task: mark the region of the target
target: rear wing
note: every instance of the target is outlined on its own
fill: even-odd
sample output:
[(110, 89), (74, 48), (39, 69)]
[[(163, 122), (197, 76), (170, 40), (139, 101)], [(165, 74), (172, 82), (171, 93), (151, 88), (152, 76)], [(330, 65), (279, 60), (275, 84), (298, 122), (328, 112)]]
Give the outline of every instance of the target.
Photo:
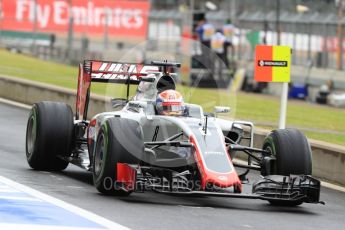
[(159, 65), (152, 65), (129, 63), (124, 63), (105, 61), (99, 61), (89, 60), (85, 61), (79, 65), (78, 83), (76, 105), (76, 120), (86, 120), (87, 116), (88, 105), (90, 94), (90, 90), (91, 82), (115, 83), (126, 84), (139, 84), (141, 77), (145, 76), (150, 73), (159, 72)]
[(98, 82), (114, 83), (139, 84), (141, 77), (145, 76), (151, 72), (159, 72), (159, 67), (155, 65), (133, 64), (102, 61), (84, 61), (84, 66), (90, 73), (91, 77), (91, 81)]
[(90, 94), (90, 90), (91, 82), (118, 83), (127, 84), (127, 100), (129, 95), (129, 84), (139, 84), (142, 77), (154, 72), (162, 72), (168, 74), (172, 71), (173, 67), (178, 67), (182, 66), (178, 63), (170, 63), (166, 61), (162, 62), (158, 61), (153, 61), (151, 65), (147, 64), (129, 63), (125, 63), (105, 61), (87, 60), (79, 65), (78, 84), (77, 92), (76, 107), (76, 120), (86, 120)]

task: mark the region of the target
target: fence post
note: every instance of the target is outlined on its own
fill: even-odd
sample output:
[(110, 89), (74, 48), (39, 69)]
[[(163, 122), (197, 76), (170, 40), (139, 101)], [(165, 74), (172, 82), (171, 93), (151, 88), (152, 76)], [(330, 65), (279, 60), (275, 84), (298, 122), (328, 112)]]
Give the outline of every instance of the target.
[(3, 0), (0, 0), (0, 45), (2, 42), (2, 37), (3, 23), (3, 13), (2, 9), (3, 5)]
[(297, 40), (296, 36), (297, 37), (296, 33), (297, 29), (296, 28), (297, 27), (295, 24), (295, 28), (293, 33), (293, 46), (292, 59), (292, 63), (295, 64), (297, 63), (297, 53), (296, 51), (297, 45), (296, 38)]
[(338, 70), (342, 70), (343, 64), (343, 0), (339, 0), (338, 3), (338, 7), (337, 12), (338, 16), (337, 33), (338, 38), (337, 57), (337, 68)]
[(104, 29), (104, 48), (106, 51), (109, 47), (109, 27), (108, 29), (109, 23), (109, 11), (108, 7), (105, 6), (104, 9), (105, 18)]
[(312, 43), (311, 39), (312, 41), (311, 36), (311, 29), (312, 23), (309, 21), (307, 25), (308, 29), (308, 41), (307, 39), (308, 43), (308, 48), (307, 46), (308, 50), (307, 53), (308, 63), (311, 59), (311, 43)]
[(37, 43), (36, 45), (37, 27), (37, 0), (34, 0), (34, 6), (33, 25), (32, 42), (32, 52), (35, 56), (36, 55), (37, 47), (36, 48)]

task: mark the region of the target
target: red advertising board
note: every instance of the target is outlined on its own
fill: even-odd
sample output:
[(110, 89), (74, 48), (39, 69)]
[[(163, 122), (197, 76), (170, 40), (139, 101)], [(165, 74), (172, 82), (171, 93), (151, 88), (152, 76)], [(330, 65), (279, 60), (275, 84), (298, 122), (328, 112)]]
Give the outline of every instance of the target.
[[(332, 52), (336, 52), (339, 48), (339, 38), (335, 37), (328, 37), (325, 39), (326, 38), (322, 38), (322, 51)], [(345, 51), (345, 39), (343, 39), (343, 51)]]
[(35, 0), (0, 0), (2, 7), (2, 13), (0, 23), (0, 29), (5, 30), (25, 31), (30, 32), (36, 28), (36, 31), (54, 33), (67, 33), (70, 21), (73, 21), (73, 30), (75, 33), (93, 35), (103, 35), (106, 29), (109, 35), (118, 36), (146, 37), (150, 4), (148, 0)]

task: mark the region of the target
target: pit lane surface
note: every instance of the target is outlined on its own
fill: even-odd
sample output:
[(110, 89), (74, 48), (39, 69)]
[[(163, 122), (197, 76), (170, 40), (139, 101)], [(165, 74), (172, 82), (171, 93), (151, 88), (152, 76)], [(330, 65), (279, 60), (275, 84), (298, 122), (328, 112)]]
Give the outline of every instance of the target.
[(128, 197), (122, 198), (104, 196), (98, 193), (92, 184), (92, 178), (91, 174), (71, 165), (64, 171), (58, 173), (42, 172), (31, 170), (25, 160), (25, 134), (28, 111), (0, 103), (0, 175), (76, 206), (84, 209), (127, 227), (135, 229), (271, 229), (345, 229), (345, 193), (323, 188), (321, 192), (321, 200), (325, 201), (327, 205), (304, 204), (298, 207), (289, 208), (269, 206), (267, 202), (259, 200), (231, 199), (210, 197), (191, 198), (187, 197), (177, 197), (150, 192), (144, 193), (135, 193)]

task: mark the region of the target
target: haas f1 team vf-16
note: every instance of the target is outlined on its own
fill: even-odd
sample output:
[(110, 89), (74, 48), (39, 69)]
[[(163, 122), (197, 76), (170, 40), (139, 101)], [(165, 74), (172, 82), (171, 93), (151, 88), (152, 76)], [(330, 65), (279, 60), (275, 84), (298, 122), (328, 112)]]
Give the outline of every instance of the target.
[[(26, 137), (26, 155), (28, 163), (35, 170), (62, 171), (71, 163), (92, 172), (94, 184), (100, 193), (112, 195), (128, 195), (134, 192), (152, 191), (180, 195), (215, 196), (266, 200), (273, 204), (293, 206), (308, 203), (320, 203), (320, 182), (311, 176), (312, 164), (310, 144), (302, 133), (294, 129), (281, 129), (272, 131), (265, 139), (262, 148), (253, 148), (253, 126), (252, 122), (234, 121), (217, 118), (214, 114), (204, 113), (202, 106), (182, 102), (180, 95), (175, 89), (174, 74), (170, 71), (181, 66), (177, 63), (153, 62), (149, 65), (141, 64), (130, 64), (101, 61), (86, 61), (80, 64), (75, 115), (66, 103), (45, 101), (34, 104), (28, 119)], [(127, 84), (127, 98), (111, 100), (113, 111), (100, 113), (88, 120), (88, 108), (90, 97), (91, 82), (118, 83)], [(243, 188), (250, 170), (257, 170), (261, 175), (253, 184), (250, 192), (244, 192)], [(238, 152), (245, 153), (248, 162), (233, 161)], [(138, 85), (136, 93), (129, 101), (130, 84)], [(229, 112), (229, 107), (215, 107), (215, 114)], [(158, 96), (173, 92), (165, 101), (157, 101)], [(156, 105), (160, 103), (162, 109), (170, 109), (168, 114), (160, 113)], [(174, 113), (174, 108), (181, 113)]]

